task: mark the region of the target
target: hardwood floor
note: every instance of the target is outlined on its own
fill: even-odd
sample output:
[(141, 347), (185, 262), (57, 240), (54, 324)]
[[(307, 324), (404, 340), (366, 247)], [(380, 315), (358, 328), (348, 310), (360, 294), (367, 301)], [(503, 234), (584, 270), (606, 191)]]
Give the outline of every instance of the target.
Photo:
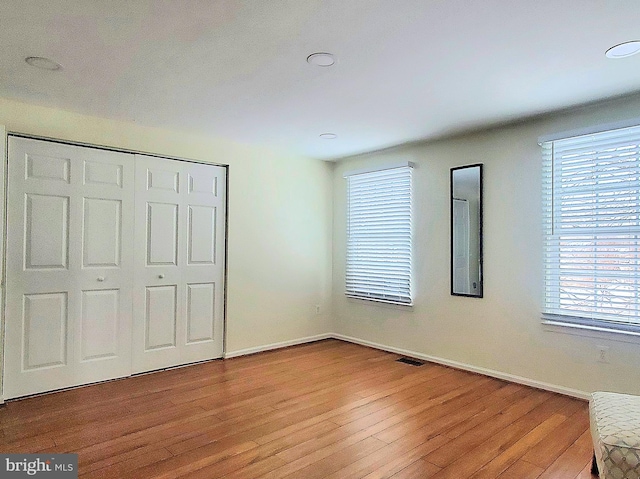
[(217, 361), (11, 402), (0, 410), (0, 452), (78, 452), (80, 478), (238, 478), (318, 478), (551, 479), (588, 479), (592, 450), (586, 402), (429, 363), (419, 367), (396, 362), (397, 355), (334, 340), (325, 341), (222, 361)]

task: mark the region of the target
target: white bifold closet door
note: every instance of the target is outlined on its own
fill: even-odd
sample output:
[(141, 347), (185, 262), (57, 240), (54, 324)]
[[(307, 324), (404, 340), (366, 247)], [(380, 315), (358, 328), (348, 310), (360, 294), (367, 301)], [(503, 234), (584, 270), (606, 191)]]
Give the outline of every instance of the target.
[(226, 169), (220, 167), (15, 137), (9, 137), (9, 159), (4, 379), (4, 398), (8, 399), (222, 356), (223, 348), (225, 209)]
[(221, 356), (223, 351), (224, 277), (225, 169), (221, 167), (168, 160), (136, 155), (135, 243), (133, 372), (137, 373)]
[(134, 232), (133, 197), (134, 163), (132, 155), (21, 138), (9, 137), (6, 306), (5, 319), (4, 397), (9, 398), (123, 376), (130, 374), (131, 358), (133, 263), (133, 244), (130, 240)]

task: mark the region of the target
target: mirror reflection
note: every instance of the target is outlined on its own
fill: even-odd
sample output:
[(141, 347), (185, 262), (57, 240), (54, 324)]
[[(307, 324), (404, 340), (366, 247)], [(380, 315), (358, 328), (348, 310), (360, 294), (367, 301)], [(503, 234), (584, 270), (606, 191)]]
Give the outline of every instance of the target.
[(451, 196), (451, 294), (464, 296), (483, 297), (482, 270), (482, 164), (451, 168), (450, 186)]

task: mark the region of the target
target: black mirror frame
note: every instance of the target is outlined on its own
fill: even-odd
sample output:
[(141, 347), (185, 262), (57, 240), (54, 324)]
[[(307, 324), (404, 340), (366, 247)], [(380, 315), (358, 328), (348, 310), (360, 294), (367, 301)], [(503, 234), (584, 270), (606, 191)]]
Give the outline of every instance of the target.
[[(456, 167), (450, 169), (450, 195), (449, 199), (450, 205), (450, 285), (451, 295), (475, 298), (483, 298), (484, 294), (484, 277), (483, 272), (484, 268), (483, 261), (483, 195), (483, 163), (472, 164)], [(454, 171), (464, 169), (473, 168), (479, 166), (479, 226), (478, 230), (479, 236), (479, 281), (481, 285), (480, 294), (474, 294), (458, 293), (454, 292), (454, 259), (453, 252), (454, 247), (453, 238), (454, 233), (453, 214), (454, 185), (453, 182)]]

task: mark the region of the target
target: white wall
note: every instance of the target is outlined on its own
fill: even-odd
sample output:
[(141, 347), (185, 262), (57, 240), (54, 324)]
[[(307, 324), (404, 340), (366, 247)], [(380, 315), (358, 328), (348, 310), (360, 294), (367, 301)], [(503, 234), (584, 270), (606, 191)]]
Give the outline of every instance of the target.
[[(336, 333), (391, 349), (409, 351), (417, 355), (581, 396), (594, 390), (613, 390), (640, 394), (640, 338), (546, 327), (540, 321), (543, 288), (541, 190), (541, 155), (537, 140), (539, 136), (588, 126), (640, 117), (640, 95), (541, 119), (456, 138), (402, 147), (340, 161), (334, 172), (334, 316)], [(345, 171), (401, 160), (415, 162), (414, 181), (414, 252), (415, 304), (413, 308), (393, 307), (344, 298), (345, 229)], [(484, 299), (450, 296), (449, 168), (474, 163), (484, 163)], [(597, 363), (597, 344), (610, 347), (610, 364)]]
[[(331, 267), (332, 165), (321, 161), (289, 156), (283, 153), (239, 145), (224, 140), (178, 132), (142, 127), (136, 124), (112, 121), (0, 99), (0, 125), (5, 125), (8, 131), (229, 165), (229, 186), (227, 316), (227, 351), (233, 353), (276, 343), (287, 342), (329, 333), (331, 329)], [(321, 305), (321, 314), (316, 315), (315, 304)]]

